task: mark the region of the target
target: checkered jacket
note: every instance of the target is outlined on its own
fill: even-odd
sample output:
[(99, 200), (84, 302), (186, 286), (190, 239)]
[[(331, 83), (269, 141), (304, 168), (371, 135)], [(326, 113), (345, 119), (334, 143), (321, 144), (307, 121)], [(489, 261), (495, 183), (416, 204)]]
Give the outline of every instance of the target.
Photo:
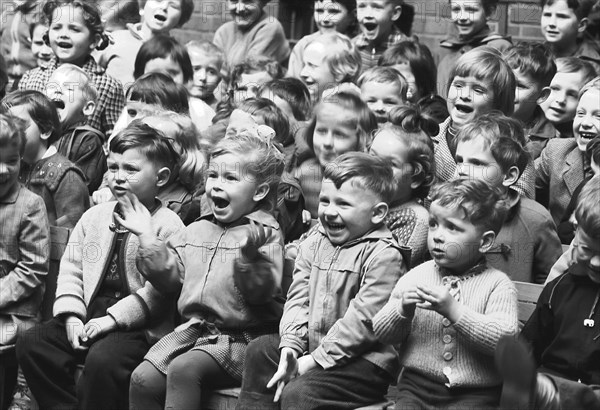
[(392, 31), (387, 39), (377, 46), (375, 47), (371, 46), (369, 41), (363, 33), (360, 34), (353, 38), (353, 42), (360, 53), (362, 65), (362, 72), (377, 65), (379, 59), (387, 49), (401, 42), (409, 39), (405, 34), (400, 31), (397, 27), (393, 26)]
[[(88, 118), (87, 125), (99, 130), (106, 136), (110, 135), (118, 118), (122, 111), (125, 105), (125, 98), (122, 85), (119, 81), (110, 76), (105, 73), (103, 68), (98, 65), (94, 59), (90, 56), (82, 68), (90, 77), (96, 86), (98, 97), (96, 101), (96, 108), (93, 114)], [(19, 83), (19, 90), (33, 90), (44, 92), (51, 76), (59, 64), (54, 56), (48, 63), (28, 71), (23, 76)]]

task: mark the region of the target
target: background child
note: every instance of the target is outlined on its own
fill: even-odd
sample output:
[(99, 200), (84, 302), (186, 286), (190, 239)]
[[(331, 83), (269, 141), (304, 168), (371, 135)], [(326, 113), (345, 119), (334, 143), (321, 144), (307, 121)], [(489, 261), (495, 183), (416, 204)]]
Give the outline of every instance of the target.
[[(19, 90), (35, 90), (44, 92), (50, 77), (60, 64), (69, 63), (79, 66), (90, 76), (96, 86), (98, 97), (95, 111), (89, 118), (87, 124), (100, 131), (106, 136), (110, 135), (124, 104), (124, 98), (122, 86), (118, 81), (104, 73), (91, 55), (92, 50), (105, 48), (108, 43), (108, 39), (104, 33), (99, 12), (94, 3), (77, 0), (58, 0), (44, 3), (43, 13), (49, 23), (48, 42), (53, 51), (55, 56), (47, 66), (38, 67), (25, 73), (19, 83)], [(77, 31), (71, 29), (76, 26)]]
[(513, 117), (519, 120), (525, 125), (526, 147), (533, 159), (538, 158), (542, 150), (546, 145), (549, 139), (555, 137), (556, 131), (553, 125), (547, 120), (543, 111), (538, 104), (546, 98), (547, 89), (556, 73), (556, 65), (549, 49), (542, 44), (534, 43), (521, 43), (508, 49), (503, 54), (507, 62), (513, 71), (516, 81), (515, 105)]
[[(179, 218), (165, 207), (155, 198), (159, 188), (167, 182), (174, 159), (166, 141), (148, 125), (136, 123), (121, 132), (111, 141), (108, 161), (110, 187), (118, 202), (110, 202), (96, 206), (86, 212), (71, 234), (67, 250), (61, 261), (52, 320), (30, 330), (18, 341), (17, 356), (29, 385), (41, 408), (128, 408), (128, 390), (131, 372), (139, 364), (150, 345), (172, 328), (172, 300), (162, 295), (141, 275), (136, 266), (136, 252), (140, 244), (139, 239), (121, 226), (117, 215), (133, 203), (148, 212), (152, 229), (148, 234), (164, 240), (184, 227)], [(73, 374), (77, 360), (85, 355), (85, 368), (78, 383), (77, 393)], [(87, 257), (87, 249), (100, 249), (96, 257)]]
[(511, 45), (510, 40), (496, 33), (492, 33), (487, 23), (488, 19), (494, 14), (499, 0), (450, 0), (451, 19), (457, 31), (457, 35), (452, 36), (441, 42), (440, 46), (448, 51), (442, 57), (438, 66), (437, 81), (438, 92), (442, 97), (447, 98), (449, 86), (452, 79), (451, 73), (458, 59), (467, 51), (485, 45), (503, 51)]
[(392, 166), (396, 188), (395, 194), (389, 205), (390, 209), (384, 223), (392, 232), (401, 245), (410, 248), (410, 260), (405, 261), (409, 267), (417, 266), (426, 259), (427, 251), (427, 237), (429, 213), (423, 205), (423, 201), (427, 196), (434, 177), (434, 170), (433, 143), (430, 137), (430, 129), (437, 126), (434, 120), (422, 115), (418, 108), (407, 106), (393, 109), (389, 115), (389, 122), (378, 130), (369, 149), (370, 154), (390, 162)]
[(48, 26), (46, 22), (42, 20), (33, 22), (30, 26), (31, 51), (36, 61), (36, 66), (40, 66), (49, 63), (53, 55), (53, 52), (49, 45), (44, 41), (44, 37), (48, 31)]
[(91, 79), (82, 69), (74, 65), (66, 63), (58, 67), (50, 77), (46, 90), (46, 95), (56, 105), (61, 124), (62, 136), (54, 144), (60, 154), (72, 161), (83, 171), (90, 195), (101, 185), (103, 175), (106, 170), (106, 158), (103, 148), (104, 135), (99, 131), (85, 124), (87, 119), (95, 111), (97, 94)]
[(4, 98), (4, 97), (6, 93), (6, 88), (9, 80), (8, 78), (6, 65), (4, 57), (0, 54), (0, 98)]
[(374, 67), (364, 72), (358, 79), (357, 84), (360, 88), (360, 93), (361, 97), (375, 115), (378, 123), (382, 124), (388, 121), (388, 114), (394, 107), (404, 105), (407, 101), (407, 93), (409, 86), (405, 78), (393, 67)]
[(313, 8), (314, 12), (313, 15), (318, 31), (303, 37), (296, 43), (290, 55), (288, 67), (287, 76), (298, 78), (304, 65), (304, 50), (313, 40), (322, 34), (336, 31), (349, 37), (353, 37), (357, 28), (356, 13), (356, 0), (315, 0)]
[(353, 42), (359, 51), (361, 58), (363, 69), (367, 69), (376, 66), (379, 59), (384, 51), (395, 44), (407, 39), (406, 35), (397, 28), (395, 22), (399, 19), (402, 12), (402, 0), (357, 0), (357, 17), (361, 32), (360, 34), (353, 38)]
[(218, 101), (215, 94), (222, 77), (222, 71), (224, 59), (224, 52), (212, 43), (207, 41), (190, 41), (185, 46), (189, 54), (194, 74), (192, 83), (189, 87), (190, 93), (192, 97), (201, 99), (215, 111)]
[[(267, 335), (252, 341), (248, 347), (242, 389), (238, 403), (238, 408), (293, 409), (303, 402), (303, 408), (354, 408), (382, 400), (390, 381), (396, 377), (398, 370), (397, 354), (391, 346), (377, 343), (367, 321), (384, 305), (395, 282), (406, 271), (401, 254), (392, 235), (383, 223), (395, 189), (392, 171), (384, 161), (364, 153), (348, 153), (338, 157), (325, 169), (319, 205), (320, 228), (301, 243), (293, 278), (279, 328), (279, 335)], [(281, 404), (272, 402), (281, 400)]]
[(223, 50), (228, 68), (235, 66), (251, 55), (268, 57), (284, 65), (288, 58), (290, 53), (288, 42), (285, 36), (284, 30), (280, 22), (266, 13), (264, 9), (269, 0), (246, 0), (244, 1), (228, 1), (227, 6), (233, 20), (221, 25), (215, 32), (213, 42), (216, 46)]
[(515, 334), (518, 328), (517, 315), (517, 295), (513, 284), (506, 275), (486, 263), (485, 252), (490, 249), (508, 211), (499, 192), (482, 180), (445, 182), (432, 188), (431, 199), (428, 245), (433, 260), (422, 264), (400, 278), (388, 302), (373, 319), (373, 329), (378, 339), (384, 343), (398, 344), (404, 370), (398, 384), (398, 404), (420, 408), (477, 408), (496, 409), (500, 396), (500, 378), (493, 365), (494, 347), (501, 336)]
[(46, 208), (50, 225), (59, 226), (72, 229), (85, 211), (89, 208), (89, 195), (83, 172), (69, 160), (57, 152), (56, 148), (52, 144), (60, 138), (61, 132), (60, 122), (54, 104), (48, 100), (46, 96), (36, 91), (15, 91), (5, 97), (2, 101), (3, 109), (13, 115), (22, 119), (25, 123), (27, 139), (19, 179), (29, 189), (43, 198)]
[(596, 76), (594, 69), (589, 63), (574, 57), (556, 59), (557, 71), (550, 84), (548, 97), (539, 104), (544, 112), (547, 119), (556, 128), (556, 136), (560, 138), (570, 138), (573, 136), (572, 131), (572, 123), (577, 105), (579, 92), (584, 85)]
[(443, 122), (448, 116), (448, 112), (445, 100), (436, 94), (437, 69), (432, 55), (429, 49), (426, 45), (422, 44), (416, 39), (412, 39), (403, 41), (387, 49), (380, 58), (378, 65), (383, 66), (391, 66), (397, 69), (404, 77), (408, 83), (407, 100), (412, 103), (418, 105), (423, 113), (435, 119), (438, 124)]
[(310, 117), (311, 109), (310, 94), (307, 87), (298, 78), (286, 77), (287, 78), (275, 79), (265, 83), (258, 89), (258, 97), (266, 98), (272, 101), (282, 112), (286, 114), (293, 134), (297, 136), (297, 131), (301, 129), (304, 122)]
[(495, 268), (506, 273), (514, 281), (537, 283), (543, 284), (552, 266), (562, 253), (561, 243), (557, 235), (556, 227), (548, 211), (533, 199), (523, 198), (514, 190), (510, 189), (518, 180), (531, 159), (524, 147), (525, 143), (522, 125), (519, 121), (497, 113), (488, 113), (478, 117), (461, 129), (456, 153), (457, 177), (465, 179), (480, 179), (502, 191), (509, 206), (508, 215), (496, 237), (494, 245), (486, 252), (488, 263)]
[(207, 199), (212, 211), (166, 242), (148, 236), (152, 225), (146, 212), (140, 212), (136, 206), (124, 208), (123, 225), (139, 236), (142, 244), (138, 255), (141, 271), (165, 294), (180, 294), (178, 304), (182, 324), (156, 344), (134, 372), (130, 389), (131, 407), (140, 409), (199, 408), (205, 386), (216, 387), (234, 386), (241, 380), (246, 345), (257, 336), (273, 331), (281, 314), (281, 278), (283, 266), (282, 237), (277, 223), (270, 213), (283, 165), (283, 156), (277, 147), (259, 127), (224, 139), (211, 151), (206, 182)]

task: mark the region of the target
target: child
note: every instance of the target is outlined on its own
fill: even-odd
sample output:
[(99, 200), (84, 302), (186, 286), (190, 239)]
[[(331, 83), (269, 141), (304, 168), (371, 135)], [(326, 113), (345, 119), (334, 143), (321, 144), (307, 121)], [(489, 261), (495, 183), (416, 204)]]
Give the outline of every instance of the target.
[(407, 101), (408, 82), (394, 67), (374, 67), (364, 72), (358, 79), (357, 84), (360, 88), (360, 93), (361, 97), (367, 104), (376, 117), (377, 121), (380, 125), (388, 121), (388, 114), (393, 107), (404, 105)]
[(234, 0), (227, 3), (228, 10), (233, 19), (221, 25), (216, 31), (212, 42), (224, 52), (228, 69), (240, 63), (246, 58), (252, 55), (268, 57), (284, 65), (289, 56), (290, 51), (283, 27), (278, 20), (268, 15), (263, 9), (270, 0)]
[(458, 59), (467, 51), (485, 45), (503, 51), (511, 45), (510, 39), (496, 33), (492, 33), (486, 21), (495, 13), (498, 0), (450, 0), (451, 19), (459, 35), (450, 37), (440, 43), (441, 48), (447, 50), (438, 65), (437, 82), (438, 92), (443, 98), (448, 98), (448, 89), (453, 77), (451, 73)]
[(44, 199), (50, 225), (59, 226), (72, 229), (85, 211), (89, 208), (89, 195), (83, 172), (69, 160), (59, 153), (53, 143), (59, 139), (61, 134), (60, 121), (54, 104), (47, 99), (45, 95), (36, 91), (15, 91), (5, 97), (2, 101), (3, 109), (25, 121), (27, 141), (22, 159), (23, 161), (19, 176), (21, 183)]
[(397, 69), (404, 77), (408, 83), (407, 100), (410, 102), (419, 106), (423, 114), (430, 116), (435, 119), (438, 124), (443, 122), (448, 116), (448, 111), (446, 106), (446, 102), (443, 98), (436, 94), (436, 85), (437, 69), (431, 52), (427, 46), (421, 43), (416, 39), (401, 42), (387, 49), (383, 54), (378, 63), (381, 66), (391, 66)]
[(0, 99), (5, 97), (6, 92), (6, 88), (9, 80), (8, 77), (6, 65), (4, 57), (0, 54)]
[(503, 54), (507, 62), (513, 71), (517, 84), (513, 117), (521, 121), (525, 126), (526, 148), (534, 160), (538, 157), (550, 138), (554, 138), (556, 134), (554, 126), (547, 120), (543, 111), (538, 104), (544, 100), (549, 86), (557, 70), (553, 57), (549, 49), (540, 43), (521, 43), (508, 49)]
[[(137, 79), (143, 74), (149, 72), (162, 72), (170, 76), (177, 83), (183, 85), (189, 84), (193, 79), (193, 70), (189, 55), (185, 47), (178, 42), (174, 38), (160, 34), (153, 37), (142, 45), (135, 60), (134, 73), (134, 78)], [(203, 130), (211, 125), (211, 121), (215, 114), (211, 107), (202, 100), (194, 97), (189, 97), (190, 115), (199, 130)]]
[(414, 267), (425, 261), (427, 252), (428, 212), (422, 203), (427, 196), (434, 177), (434, 169), (433, 144), (428, 130), (433, 127), (437, 128), (435, 121), (421, 114), (417, 107), (406, 106), (393, 109), (389, 115), (389, 122), (379, 129), (375, 135), (369, 150), (370, 154), (389, 161), (392, 165), (396, 189), (395, 194), (389, 205), (390, 209), (384, 223), (393, 233), (400, 245), (408, 247), (410, 251), (410, 259), (406, 261), (409, 268)]
[(194, 41), (187, 42), (185, 46), (189, 54), (194, 74), (193, 77), (193, 83), (189, 86), (190, 94), (192, 97), (201, 99), (214, 110), (218, 102), (215, 92), (222, 78), (222, 69), (224, 58), (223, 51), (212, 43), (207, 41)]
[(304, 51), (308, 45), (316, 38), (322, 34), (336, 31), (347, 36), (352, 37), (356, 28), (356, 0), (315, 0), (313, 8), (314, 12), (314, 20), (318, 30), (301, 38), (293, 48), (289, 59), (288, 70), (286, 75), (290, 77), (299, 77), (304, 64)]
[(457, 177), (465, 179), (480, 179), (502, 191), (509, 206), (509, 211), (506, 219), (496, 237), (494, 245), (486, 252), (489, 265), (505, 273), (514, 281), (537, 283), (543, 284), (552, 266), (562, 253), (561, 243), (557, 235), (556, 226), (547, 210), (534, 200), (522, 197), (514, 190), (510, 189), (518, 180), (531, 159), (524, 147), (525, 143), (522, 125), (519, 121), (497, 113), (488, 113), (478, 117), (463, 127), (459, 133), (456, 155)]
[(85, 124), (88, 117), (95, 111), (97, 94), (90, 78), (82, 69), (72, 64), (65, 63), (58, 67), (50, 77), (46, 90), (46, 95), (57, 107), (62, 129), (62, 136), (54, 144), (60, 154), (72, 161), (83, 171), (90, 195), (99, 187), (106, 168), (106, 158), (103, 148), (104, 135), (99, 131)]
[(323, 97), (336, 92), (341, 83), (355, 83), (361, 73), (361, 60), (359, 51), (349, 38), (337, 32), (322, 34), (306, 47), (304, 54), (304, 65), (299, 76), (309, 89), (313, 103), (320, 101)]
[(398, 408), (449, 408), (496, 409), (500, 396), (500, 378), (494, 367), (492, 354), (500, 336), (514, 334), (518, 331), (516, 290), (510, 279), (502, 272), (487, 264), (485, 254), (490, 249), (506, 215), (507, 208), (498, 190), (479, 180), (443, 182), (432, 189), (428, 241), (428, 247), (433, 259), (411, 270), (398, 281), (388, 302), (373, 319), (373, 329), (376, 337), (383, 343), (397, 344), (404, 370), (397, 386), (399, 392), (397, 396)]
[(100, 131), (106, 136), (110, 135), (124, 104), (124, 98), (122, 86), (118, 81), (104, 73), (103, 69), (98, 66), (91, 54), (93, 49), (102, 49), (107, 46), (109, 40), (103, 30), (99, 12), (94, 3), (77, 0), (58, 0), (45, 3), (43, 11), (49, 23), (48, 42), (55, 55), (47, 66), (38, 67), (25, 73), (19, 83), (19, 90), (35, 90), (44, 92), (50, 77), (60, 64), (69, 63), (76, 65), (84, 70), (94, 82), (98, 95), (95, 112), (88, 119), (87, 124)]
[(536, 200), (548, 208), (556, 224), (560, 223), (573, 194), (579, 185), (592, 176), (592, 170), (585, 154), (586, 148), (591, 139), (600, 134), (600, 108), (598, 102), (600, 98), (600, 78), (596, 77), (581, 89), (573, 123), (573, 130), (574, 138), (556, 138), (551, 140), (535, 162), (536, 174)]
[(541, 31), (556, 58), (571, 57), (577, 57), (588, 62), (593, 65), (596, 71), (600, 70), (600, 46), (591, 39), (585, 36), (585, 32), (588, 25), (588, 17), (594, 5), (594, 0), (580, 0), (576, 1), (568, 0), (542, 0)]
[(501, 407), (527, 409), (600, 409), (600, 369), (597, 364), (600, 353), (597, 324), (600, 319), (600, 309), (598, 303), (600, 292), (600, 215), (598, 204), (600, 200), (600, 177), (594, 177), (582, 191), (575, 214), (577, 225), (571, 264), (564, 274), (546, 285), (540, 296), (535, 310), (521, 332), (521, 339), (527, 346), (510, 339), (498, 344), (496, 355), (498, 367), (504, 379)]
[[(168, 181), (174, 157), (165, 139), (149, 126), (137, 123), (120, 132), (111, 142), (108, 162), (110, 187), (118, 202), (109, 202), (94, 207), (86, 212), (70, 236), (68, 248), (61, 261), (52, 320), (30, 330), (17, 343), (17, 357), (30, 387), (41, 408), (54, 408), (117, 409), (128, 408), (128, 389), (131, 372), (139, 364), (150, 345), (172, 328), (172, 299), (162, 295), (141, 275), (136, 266), (136, 251), (141, 244), (139, 238), (122, 227), (119, 215), (134, 204), (138, 209), (143, 208), (148, 215), (149, 235), (164, 240), (184, 227), (179, 218), (156, 199), (157, 190)], [(73, 372), (78, 358), (85, 357), (85, 368), (78, 383), (77, 394)], [(93, 257), (89, 253), (91, 249), (95, 249)]]
[(397, 28), (395, 23), (400, 17), (402, 10), (402, 0), (357, 0), (357, 17), (361, 33), (352, 39), (360, 54), (363, 70), (376, 66), (379, 59), (384, 51), (388, 48), (398, 43), (407, 39), (406, 35)]
[(49, 63), (53, 55), (53, 52), (49, 45), (44, 41), (44, 37), (48, 31), (48, 26), (43, 20), (34, 22), (30, 26), (31, 51), (36, 61), (36, 66), (44, 65)]
[(319, 212), (320, 228), (300, 244), (294, 275), (279, 327), (279, 335), (267, 335), (252, 341), (248, 347), (242, 388), (237, 409), (259, 408), (263, 409), (356, 408), (382, 400), (391, 381), (395, 379), (399, 370), (397, 354), (392, 346), (381, 344), (375, 340), (370, 324), (373, 315), (384, 305), (395, 282), (406, 271), (400, 250), (384, 222), (394, 191), (392, 170), (384, 161), (364, 153), (348, 153), (338, 157), (325, 169), (320, 196)]
[[(508, 116), (512, 114), (514, 107), (515, 92), (516, 84), (513, 72), (497, 50), (486, 46), (482, 46), (465, 53), (457, 62), (451, 74), (452, 81), (450, 84), (447, 104), (450, 115), (444, 123), (440, 124), (440, 130), (437, 136), (433, 138), (435, 144), (436, 176), (439, 181), (447, 181), (454, 177), (456, 170), (456, 163), (454, 159), (456, 155), (457, 135), (461, 128), (479, 116), (493, 110), (498, 110)], [(522, 196), (533, 199), (535, 193), (534, 182), (535, 175), (533, 165), (529, 164), (513, 188)]]
[(556, 128), (556, 137), (561, 138), (572, 138), (572, 124), (578, 101), (579, 92), (583, 86), (597, 75), (592, 66), (588, 63), (575, 57), (569, 57), (556, 59), (557, 71), (549, 87), (549, 96), (539, 104), (544, 112), (547, 119)]
[(254, 130), (245, 130), (232, 137), (226, 137), (211, 151), (206, 181), (207, 199), (212, 212), (193, 223), (167, 243), (150, 236), (148, 231), (152, 225), (146, 212), (142, 213), (131, 207), (124, 208), (123, 225), (139, 236), (141, 244), (138, 254), (138, 267), (165, 294), (179, 294), (178, 309), (183, 323), (155, 345), (132, 375), (130, 395), (132, 409), (199, 408), (206, 386), (215, 387), (235, 386), (241, 379), (246, 347), (251, 340), (274, 329), (281, 315), (281, 274), (283, 266), (282, 237), (277, 223), (271, 214), (276, 188), (283, 170), (283, 156), (276, 144), (263, 133), (267, 127), (261, 126)]

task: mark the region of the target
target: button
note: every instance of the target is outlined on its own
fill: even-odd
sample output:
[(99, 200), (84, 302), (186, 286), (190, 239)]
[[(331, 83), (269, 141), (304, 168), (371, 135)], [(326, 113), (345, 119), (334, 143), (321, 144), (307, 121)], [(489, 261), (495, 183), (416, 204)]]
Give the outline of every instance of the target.
[(121, 294), (121, 292), (117, 291), (116, 293), (115, 291), (115, 296), (116, 298), (120, 298)]
[(446, 344), (448, 344), (452, 342), (452, 339), (451, 335), (444, 335), (443, 338), (443, 342)]
[(448, 361), (452, 360), (453, 356), (454, 355), (450, 352), (445, 352), (443, 355), (444, 360)]
[(450, 376), (451, 372), (452, 374), (452, 369), (449, 367), (444, 367), (443, 370), (443, 374), (447, 376)]
[(451, 324), (450, 320), (446, 318), (444, 318), (442, 322), (443, 326), (446, 327), (450, 326)]

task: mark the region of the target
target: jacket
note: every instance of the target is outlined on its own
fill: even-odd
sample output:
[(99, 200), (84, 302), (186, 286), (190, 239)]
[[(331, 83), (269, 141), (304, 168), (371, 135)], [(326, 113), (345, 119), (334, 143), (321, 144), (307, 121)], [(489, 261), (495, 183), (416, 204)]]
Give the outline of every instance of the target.
[(2, 7), (0, 19), (0, 52), (6, 59), (8, 74), (11, 83), (17, 80), (27, 71), (36, 67), (37, 63), (36, 59), (31, 51), (31, 42), (29, 29), (32, 23), (39, 21), (41, 14), (40, 2), (28, 0), (21, 6), (16, 6), (7, 2), (2, 2)]
[(376, 339), (372, 329), (372, 318), (386, 303), (396, 282), (407, 269), (400, 250), (389, 229), (383, 226), (340, 246), (333, 245), (320, 225), (316, 232), (300, 243), (293, 276), (280, 325), (280, 348), (290, 347), (301, 355), (306, 352), (310, 353), (316, 362), (325, 369), (340, 366), (355, 358), (362, 357), (396, 378), (399, 369), (398, 355), (392, 346), (383, 344)]

